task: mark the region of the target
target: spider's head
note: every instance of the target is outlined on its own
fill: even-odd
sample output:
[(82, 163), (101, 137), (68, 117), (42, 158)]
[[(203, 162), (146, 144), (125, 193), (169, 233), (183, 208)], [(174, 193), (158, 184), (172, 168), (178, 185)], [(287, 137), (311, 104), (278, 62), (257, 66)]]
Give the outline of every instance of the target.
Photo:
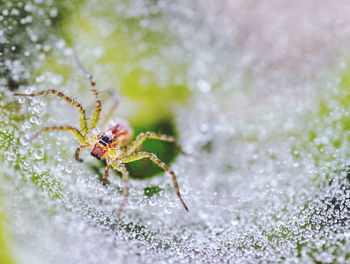
[(101, 160), (107, 151), (108, 149), (108, 145), (112, 140), (113, 139), (103, 133), (100, 137), (99, 135), (98, 141), (94, 146), (91, 152), (91, 155), (95, 157), (100, 160)]
[(105, 146), (107, 146), (112, 140), (112, 138), (107, 135), (103, 134), (99, 137), (99, 143)]

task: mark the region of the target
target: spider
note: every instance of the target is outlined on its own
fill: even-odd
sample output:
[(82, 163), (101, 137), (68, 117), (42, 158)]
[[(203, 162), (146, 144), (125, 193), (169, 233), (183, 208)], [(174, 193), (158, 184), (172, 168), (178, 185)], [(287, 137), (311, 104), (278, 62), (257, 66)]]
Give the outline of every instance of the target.
[[(75, 159), (80, 162), (84, 161), (79, 156), (81, 150), (91, 148), (91, 155), (95, 157), (99, 160), (106, 159), (106, 166), (103, 179), (103, 185), (107, 184), (108, 174), (111, 167), (115, 169), (121, 173), (123, 182), (123, 199), (119, 207), (117, 218), (119, 218), (127, 201), (129, 193), (128, 180), (128, 172), (124, 164), (147, 158), (172, 176), (172, 179), (176, 193), (183, 207), (188, 211), (188, 208), (181, 196), (175, 173), (163, 162), (154, 154), (143, 151), (138, 151), (139, 148), (146, 139), (153, 139), (171, 142), (177, 146), (181, 153), (185, 154), (177, 140), (171, 136), (158, 134), (151, 132), (142, 133), (136, 137), (135, 141), (130, 142), (132, 134), (132, 129), (128, 121), (123, 119), (119, 119), (111, 120), (106, 130), (102, 133), (94, 135), (93, 131), (99, 121), (100, 113), (102, 108), (101, 101), (98, 94), (93, 76), (83, 68), (90, 83), (95, 99), (95, 108), (89, 126), (87, 120), (85, 111), (81, 104), (75, 100), (56, 90), (52, 89), (45, 90), (31, 94), (15, 93), (14, 96), (34, 97), (44, 95), (52, 94), (57, 96), (77, 108), (80, 116), (80, 130), (72, 126), (53, 126), (43, 127), (30, 138), (30, 142), (44, 132), (55, 131), (68, 131), (72, 133), (81, 145), (76, 148), (75, 155)], [(114, 105), (105, 119), (105, 123), (117, 106)]]

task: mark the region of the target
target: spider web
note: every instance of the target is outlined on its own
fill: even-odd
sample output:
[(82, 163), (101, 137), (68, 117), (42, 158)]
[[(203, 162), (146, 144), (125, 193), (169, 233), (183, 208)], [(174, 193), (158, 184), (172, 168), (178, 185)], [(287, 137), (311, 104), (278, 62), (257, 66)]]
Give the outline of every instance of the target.
[[(213, 1), (186, 3), (182, 1), (128, 1), (98, 1), (88, 0), (79, 11), (83, 20), (87, 18), (106, 36), (113, 33), (116, 16), (122, 29), (132, 20), (138, 20), (139, 26), (156, 33), (163, 32), (176, 36), (175, 44), (161, 43), (156, 52), (139, 58), (136, 65), (155, 72), (154, 81), (165, 89), (170, 82), (168, 67), (187, 64), (182, 80), (193, 94), (188, 105), (174, 108), (181, 143), (190, 155), (178, 157), (171, 167), (178, 176), (179, 185), (190, 212), (183, 210), (172, 187), (170, 175), (155, 177), (146, 181), (131, 181), (129, 202), (118, 225), (112, 229), (119, 204), (122, 199), (120, 178), (111, 177), (111, 184), (105, 187), (87, 164), (97, 162), (85, 152), (83, 165), (72, 158), (76, 146), (73, 137), (64, 133), (49, 133), (30, 144), (28, 136), (41, 127), (59, 122), (78, 124), (78, 114), (63, 102), (48, 98), (19, 98), (16, 102), (7, 87), (16, 86), (23, 91), (34, 92), (51, 85), (83, 102), (90, 102), (92, 97), (88, 90), (81, 88), (82, 77), (77, 68), (67, 81), (59, 71), (44, 71), (34, 75), (35, 69), (40, 69), (46, 58), (52, 56), (62, 67), (70, 69), (72, 50), (50, 25), (59, 11), (53, 2), (36, 1), (20, 6), (6, 2), (1, 17), (8, 24), (0, 30), (0, 41), (10, 43), (3, 53), (1, 62), (7, 70), (1, 79), (0, 98), (1, 179), (2, 205), (7, 216), (6, 229), (11, 238), (10, 251), (18, 263), (165, 263), (280, 262), (348, 262), (349, 235), (348, 122), (347, 83), (347, 63), (343, 58), (350, 39), (349, 31), (342, 26), (348, 22), (348, 5), (331, 5), (312, 1), (307, 5), (301, 1), (284, 5), (272, 2), (255, 4), (239, 1), (224, 1), (220, 7)], [(77, 51), (90, 67), (105, 51), (100, 42), (77, 37)], [(95, 65), (93, 71), (109, 85), (113, 77), (110, 65)], [(137, 28), (129, 31), (137, 42), (140, 56), (147, 43), (140, 39)], [(161, 188), (159, 195), (148, 197), (144, 195), (144, 188), (155, 185)], [(17, 56), (9, 52), (20, 47), (13, 33), (18, 33), (26, 44)], [(18, 21), (25, 30), (20, 32), (14, 21)], [(22, 14), (16, 18), (16, 9)]]

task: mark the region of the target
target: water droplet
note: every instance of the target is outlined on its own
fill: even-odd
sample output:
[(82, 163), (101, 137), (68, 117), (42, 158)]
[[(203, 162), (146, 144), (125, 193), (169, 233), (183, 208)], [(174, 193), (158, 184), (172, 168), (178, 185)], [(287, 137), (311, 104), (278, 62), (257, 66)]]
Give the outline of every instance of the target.
[(97, 128), (94, 128), (92, 132), (94, 136), (97, 136), (100, 132), (101, 131)]
[(67, 173), (71, 173), (72, 171), (73, 170), (71, 165), (67, 165), (65, 168), (65, 170)]
[(26, 129), (32, 128), (31, 127), (31, 123), (27, 120), (23, 123), (23, 127)]
[(6, 16), (10, 13), (9, 12), (7, 9), (4, 9), (2, 12), (3, 15)]
[(46, 77), (44, 76), (46, 75), (40, 75), (36, 77), (35, 81), (38, 83), (40, 83), (44, 81)]
[(30, 12), (34, 10), (34, 6), (29, 2), (28, 1), (24, 8), (26, 10), (24, 11)]
[(171, 214), (172, 213), (172, 209), (171, 211), (168, 207), (164, 207), (164, 212), (167, 214)]
[(34, 158), (37, 159), (42, 159), (44, 155), (44, 152), (40, 149), (38, 149), (34, 151)]
[(29, 144), (30, 142), (29, 138), (26, 134), (24, 137), (23, 135), (20, 139), (20, 143), (24, 146)]
[(14, 159), (14, 154), (12, 153), (8, 153), (6, 157), (7, 160), (9, 161), (13, 161)]
[(49, 13), (51, 17), (56, 17), (58, 13), (58, 12), (56, 8), (52, 8), (50, 11), (50, 13)]
[(37, 117), (35, 116), (31, 116), (29, 120), (31, 123), (36, 123), (37, 121)]
[(201, 80), (198, 80), (196, 84), (198, 89), (202, 92), (206, 93), (210, 92), (211, 88), (211, 85), (207, 82), (205, 80), (199, 79)]
[(182, 186), (181, 190), (181, 194), (183, 195), (187, 195), (188, 193), (188, 188), (186, 186)]
[(61, 84), (64, 80), (63, 76), (59, 74), (57, 74), (53, 75), (50, 79), (51, 83), (54, 85), (56, 85), (56, 86)]
[(58, 49), (62, 49), (65, 48), (66, 44), (64, 40), (62, 39), (61, 39), (56, 42), (56, 46)]
[(25, 98), (21, 96), (17, 98), (17, 101), (21, 104), (23, 104), (25, 102)]
[(12, 9), (11, 11), (11, 15), (17, 16), (21, 13), (17, 10), (19, 9)]
[(149, 205), (153, 207), (157, 205), (157, 199), (151, 198), (153, 199), (149, 199)]

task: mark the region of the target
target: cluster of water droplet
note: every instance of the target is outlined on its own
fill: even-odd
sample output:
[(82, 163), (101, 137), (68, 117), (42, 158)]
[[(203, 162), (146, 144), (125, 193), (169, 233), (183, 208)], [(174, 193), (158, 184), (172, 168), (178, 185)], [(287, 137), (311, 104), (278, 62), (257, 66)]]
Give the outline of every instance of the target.
[[(166, 87), (168, 81), (167, 63), (187, 63), (186, 76), (178, 79), (193, 91), (193, 97), (188, 107), (175, 109), (181, 144), (189, 155), (179, 157), (172, 167), (177, 174), (181, 192), (190, 210), (188, 214), (181, 206), (175, 194), (169, 174), (146, 181), (131, 181), (129, 202), (119, 223), (115, 225), (116, 212), (122, 199), (121, 179), (111, 173), (109, 185), (103, 186), (98, 178), (103, 171), (95, 172), (97, 161), (82, 151), (81, 156), (86, 162), (81, 164), (74, 160), (73, 154), (78, 144), (69, 133), (62, 132), (48, 133), (30, 142), (31, 135), (43, 126), (55, 125), (59, 122), (75, 126), (79, 124), (78, 113), (65, 102), (49, 98), (13, 98), (11, 93), (2, 86), (0, 93), (1, 188), (9, 217), (8, 227), (13, 237), (13, 249), (19, 262), (49, 263), (137, 263), (172, 262), (176, 263), (269, 262), (344, 262), (349, 260), (348, 249), (350, 245), (349, 213), (350, 199), (347, 133), (338, 127), (339, 122), (348, 115), (347, 107), (340, 104), (338, 98), (345, 92), (339, 89), (339, 80), (327, 75), (327, 86), (317, 81), (325, 76), (315, 74), (320, 69), (312, 63), (305, 68), (309, 71), (303, 75), (297, 68), (304, 46), (297, 48), (284, 39), (289, 35), (289, 24), (284, 28), (280, 17), (276, 18), (283, 26), (273, 27), (274, 20), (262, 5), (259, 9), (272, 24), (264, 23), (266, 32), (280, 33), (276, 37), (280, 44), (272, 46), (273, 56), (262, 56), (261, 46), (268, 47), (269, 39), (246, 38), (241, 31), (254, 32), (254, 26), (249, 30), (239, 17), (231, 21), (231, 16), (210, 1), (210, 11), (201, 4), (195, 6), (179, 1), (172, 3), (161, 1), (156, 5), (136, 0), (123, 3), (89, 0), (82, 11), (91, 14), (108, 9), (129, 19), (142, 17), (140, 27), (156, 32), (168, 31), (178, 38), (176, 44), (160, 46), (158, 55), (141, 61), (146, 70), (157, 68), (158, 82)], [(18, 9), (29, 13), (19, 20), (29, 38), (18, 58), (6, 54), (8, 74), (24, 93), (30, 93), (50, 87), (65, 91), (70, 95), (77, 93), (81, 77), (74, 76), (64, 83), (61, 75), (49, 72), (40, 73), (30, 86), (17, 76), (31, 76), (32, 67), (21, 58), (27, 54), (42, 61), (50, 49), (55, 49), (56, 59), (68, 64), (72, 51), (63, 40), (55, 39), (38, 42), (43, 33), (50, 31), (50, 18), (59, 15), (52, 2), (35, 0), (21, 5), (7, 4), (0, 17), (0, 21), (9, 21), (5, 31), (0, 31), (0, 41), (11, 32), (16, 32), (9, 16), (15, 17)], [(327, 64), (330, 38), (324, 37), (317, 52), (308, 54), (309, 60)], [(125, 25), (120, 25), (140, 42), (139, 53), (150, 47), (139, 34)], [(107, 17), (98, 19), (107, 37), (113, 29)], [(296, 5), (290, 11), (278, 10), (294, 22), (300, 6)], [(149, 198), (145, 193), (145, 187), (158, 186), (160, 193)], [(323, 116), (319, 109), (321, 100), (325, 100), (330, 115)], [(332, 24), (336, 35), (340, 30), (342, 41), (350, 36)], [(38, 16), (45, 16), (43, 25), (32, 25)], [(292, 63), (282, 64), (289, 54), (293, 54)], [(325, 35), (311, 26), (313, 36)], [(93, 54), (97, 57), (103, 54), (103, 49), (95, 49)], [(324, 24), (333, 19), (316, 17)], [(243, 3), (248, 17), (255, 17)], [(5, 79), (1, 78), (1, 84), (11, 86)], [(310, 33), (307, 27), (298, 34)], [(275, 74), (276, 65), (284, 68)], [(94, 98), (83, 94), (79, 99)], [(341, 43), (337, 46), (340, 54), (343, 50)], [(328, 96), (319, 97), (321, 91)], [(6, 39), (10, 46), (13, 39)]]

